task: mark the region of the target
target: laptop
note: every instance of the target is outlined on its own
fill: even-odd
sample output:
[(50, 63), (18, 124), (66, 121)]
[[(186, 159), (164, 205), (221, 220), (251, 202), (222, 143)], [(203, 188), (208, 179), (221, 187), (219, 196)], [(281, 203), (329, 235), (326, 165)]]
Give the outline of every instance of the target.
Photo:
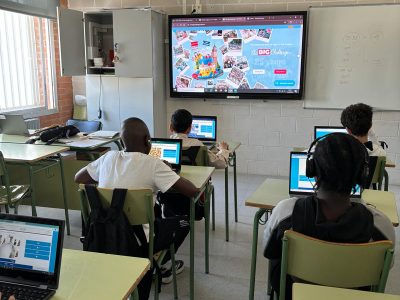
[(59, 283), (61, 261), (64, 232), (64, 220), (58, 220), (26, 216), (6, 214), (0, 214), (0, 290), (6, 299), (11, 295), (15, 295), (16, 299), (50, 299), (55, 293)]
[[(289, 185), (289, 194), (291, 197), (302, 196), (306, 196), (314, 194), (314, 187), (316, 183), (314, 178), (308, 178), (306, 175), (306, 166), (307, 152), (290, 152), (290, 162)], [(357, 184), (356, 188), (356, 192), (350, 198), (361, 198), (361, 189)]]
[(344, 127), (330, 126), (315, 126), (314, 129), (314, 139), (324, 136), (328, 134), (338, 132), (347, 133), (347, 131)]
[(182, 147), (182, 139), (173, 139), (155, 138), (151, 138), (152, 146), (149, 155), (166, 161), (170, 164), (173, 171), (179, 173), (181, 169)]
[(217, 138), (217, 116), (193, 116), (192, 126), (191, 130), (187, 137), (199, 139), (206, 145), (215, 145)]
[(0, 115), (0, 123), (1, 133), (3, 134), (18, 135), (22, 135), (29, 136), (30, 134), (24, 119), (22, 115), (10, 115), (6, 114), (8, 115)]

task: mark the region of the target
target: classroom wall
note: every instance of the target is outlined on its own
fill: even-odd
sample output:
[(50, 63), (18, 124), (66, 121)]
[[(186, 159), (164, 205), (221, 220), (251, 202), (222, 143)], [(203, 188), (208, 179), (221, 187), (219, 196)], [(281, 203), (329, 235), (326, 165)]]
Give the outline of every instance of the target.
[[(275, 176), (288, 176), (288, 153), (294, 147), (308, 146), (312, 139), (314, 125), (340, 125), (340, 111), (332, 110), (303, 110), (301, 101), (259, 101), (237, 100), (225, 101), (184, 99), (186, 100), (172, 99), (167, 96), (167, 119), (176, 108), (186, 108), (194, 114), (214, 114), (218, 116), (218, 135), (219, 139), (240, 141), (243, 145), (237, 150), (238, 172), (245, 173)], [(203, 7), (203, 13), (223, 13), (269, 11), (282, 11), (305, 10), (310, 6), (347, 5), (379, 3), (400, 3), (400, 0), (361, 0), (325, 1), (277, 0), (201, 0)], [(374, 114), (374, 128), (379, 138), (386, 141), (389, 145), (389, 158), (396, 162), (397, 169), (388, 169), (391, 183), (400, 184), (400, 112), (379, 112)], [(69, 8), (87, 11), (97, 10), (103, 8), (122, 8), (151, 6), (152, 9), (164, 11), (168, 14), (182, 14), (182, 0), (69, 0)], [(85, 94), (84, 77), (74, 77), (72, 81), (74, 88), (74, 94)], [(187, 0), (187, 12), (190, 13), (192, 4), (196, 0)]]

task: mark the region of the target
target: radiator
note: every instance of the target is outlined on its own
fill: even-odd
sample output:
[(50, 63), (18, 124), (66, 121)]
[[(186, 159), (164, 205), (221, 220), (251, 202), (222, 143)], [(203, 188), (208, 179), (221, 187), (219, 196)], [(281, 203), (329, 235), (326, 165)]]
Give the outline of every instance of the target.
[(29, 119), (25, 119), (25, 123), (26, 123), (28, 129), (40, 129), (40, 122), (39, 118), (33, 118)]

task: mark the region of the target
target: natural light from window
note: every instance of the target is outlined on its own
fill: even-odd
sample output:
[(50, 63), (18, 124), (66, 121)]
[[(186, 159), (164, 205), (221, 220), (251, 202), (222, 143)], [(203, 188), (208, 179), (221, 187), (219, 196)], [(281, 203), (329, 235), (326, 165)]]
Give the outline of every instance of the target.
[(39, 115), (55, 109), (56, 97), (55, 89), (56, 85), (55, 76), (53, 25), (53, 21), (47, 19), (16, 13), (0, 10), (0, 112), (9, 112), (11, 111), (26, 114), (34, 114)]

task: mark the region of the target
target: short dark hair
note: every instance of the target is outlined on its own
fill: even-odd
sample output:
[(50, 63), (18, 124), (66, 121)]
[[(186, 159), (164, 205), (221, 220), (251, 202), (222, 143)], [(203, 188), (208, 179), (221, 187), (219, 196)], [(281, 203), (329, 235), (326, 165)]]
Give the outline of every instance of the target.
[(372, 107), (368, 105), (361, 103), (351, 105), (344, 109), (341, 115), (341, 121), (342, 125), (350, 130), (353, 135), (358, 136), (363, 136), (368, 134), (368, 132), (372, 126), (372, 118), (373, 114)]
[(171, 121), (172, 129), (177, 133), (182, 133), (186, 131), (192, 124), (192, 114), (188, 111), (184, 109), (178, 109), (173, 113), (171, 117)]
[(317, 188), (321, 187), (328, 191), (330, 191), (345, 195), (350, 195), (356, 184), (362, 185), (365, 175), (364, 170), (368, 161), (368, 154), (364, 145), (352, 136), (345, 133), (335, 133), (329, 135), (325, 138), (317, 143), (313, 156), (315, 161), (317, 170), (316, 183)]

